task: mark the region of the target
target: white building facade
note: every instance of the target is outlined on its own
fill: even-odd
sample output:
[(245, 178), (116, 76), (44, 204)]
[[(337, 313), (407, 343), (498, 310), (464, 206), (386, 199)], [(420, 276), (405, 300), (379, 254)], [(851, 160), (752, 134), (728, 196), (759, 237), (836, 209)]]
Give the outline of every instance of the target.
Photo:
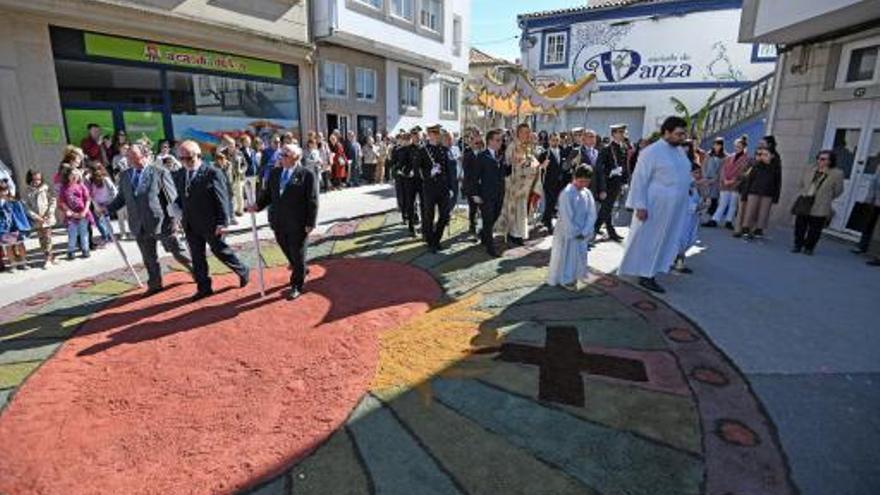
[[(786, 9), (778, 1), (744, 0), (740, 37), (743, 42), (772, 43), (780, 46), (780, 60), (766, 129), (776, 136), (783, 159), (783, 184), (781, 204), (788, 207), (797, 195), (799, 181), (814, 163), (814, 156), (820, 149), (832, 149), (836, 155), (838, 167), (845, 173), (845, 191), (833, 204), (835, 215), (830, 220), (829, 231), (853, 239), (859, 234), (846, 227), (853, 207), (867, 196), (869, 186), (880, 166), (880, 0), (799, 0), (797, 9)], [(873, 252), (880, 255), (880, 229), (875, 229)], [(791, 221), (785, 207), (776, 211), (777, 220)]]
[[(312, 23), (318, 54), (320, 101), (316, 104), (323, 129), (356, 130), (362, 135), (371, 130), (389, 132), (435, 121), (450, 130), (460, 131), (462, 85), (468, 74), (470, 0), (329, 0), (324, 2), (312, 2)], [(373, 69), (375, 76), (358, 69), (364, 57), (377, 57), (382, 59), (381, 69)], [(364, 108), (358, 85), (374, 86), (376, 95), (372, 106)], [(340, 90), (345, 84), (355, 91)], [(328, 47), (333, 47), (336, 51), (328, 55)]]
[(543, 82), (575, 80), (593, 72), (599, 80), (599, 92), (592, 95), (586, 112), (583, 103), (567, 110), (558, 118), (539, 119), (538, 127), (560, 131), (576, 126), (587, 126), (607, 135), (609, 124), (620, 122), (628, 124), (632, 138), (646, 136), (657, 130), (664, 117), (675, 113), (671, 97), (679, 98), (692, 112), (700, 109), (714, 92), (719, 99), (772, 72), (776, 58), (774, 49), (757, 44), (737, 42), (742, 0), (665, 0), (655, 1), (627, 0), (595, 3), (579, 8), (519, 15), (523, 66)]

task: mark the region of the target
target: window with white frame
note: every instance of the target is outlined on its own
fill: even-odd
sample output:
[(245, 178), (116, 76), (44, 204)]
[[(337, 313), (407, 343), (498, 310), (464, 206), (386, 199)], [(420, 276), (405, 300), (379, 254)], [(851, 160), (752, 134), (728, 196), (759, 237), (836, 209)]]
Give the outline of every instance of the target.
[(460, 56), (462, 49), (462, 21), (460, 16), (454, 16), (453, 21), (453, 56)]
[(356, 93), (357, 100), (371, 101), (375, 101), (376, 97), (377, 77), (376, 71), (368, 68), (357, 67), (355, 71)]
[(346, 97), (348, 94), (348, 82), (347, 84), (348, 69), (346, 65), (341, 63), (336, 62), (324, 61), (322, 68), (322, 87), (324, 95), (334, 97)]
[(405, 113), (409, 111), (419, 111), (421, 107), (421, 78), (414, 74), (401, 72), (399, 89), (400, 99), (401, 113)]
[(853, 42), (844, 46), (841, 52), (840, 64), (837, 81), (837, 86), (862, 86), (880, 83), (880, 36), (870, 39)]
[(381, 10), (383, 6), (383, 0), (355, 0), (359, 3), (369, 6), (378, 10)]
[(391, 13), (395, 16), (410, 21), (414, 20), (414, 2), (417, 0), (391, 0)]
[(421, 0), (420, 19), (420, 23), (422, 27), (435, 32), (440, 32), (441, 28), (442, 10), (442, 0)]
[(547, 34), (544, 39), (545, 43), (544, 62), (545, 65), (555, 65), (564, 64), (565, 60), (567, 36), (567, 32), (564, 32)]
[(458, 85), (444, 82), (441, 86), (441, 113), (445, 116), (455, 118), (457, 117), (459, 100), (458, 95)]

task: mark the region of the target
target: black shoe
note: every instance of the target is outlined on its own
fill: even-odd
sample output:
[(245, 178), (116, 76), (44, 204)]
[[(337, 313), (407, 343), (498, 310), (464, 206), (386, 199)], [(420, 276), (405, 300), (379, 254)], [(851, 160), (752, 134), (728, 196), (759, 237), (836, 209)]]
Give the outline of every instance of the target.
[(797, 246), (793, 246), (791, 250), (791, 253), (799, 253), (802, 251), (802, 247)]
[(725, 228), (729, 230), (734, 230), (734, 226), (732, 222), (726, 222), (725, 224)]
[(285, 295), (285, 299), (289, 301), (292, 301), (300, 297), (302, 294), (301, 290), (297, 288), (293, 288)]
[(507, 238), (507, 243), (516, 246), (523, 246), (525, 241), (521, 238), (513, 236), (508, 235)]
[(428, 247), (429, 252), (430, 252), (433, 254), (437, 254), (439, 251), (439, 247), (433, 244), (429, 244)]
[(72, 261), (74, 258), (74, 254), (72, 253), (68, 253), (66, 254), (66, 258), (68, 261)]
[(665, 293), (666, 291), (658, 284), (654, 278), (640, 277), (639, 281), (639, 285), (648, 290), (657, 293)]
[(195, 302), (200, 300), (211, 296), (214, 294), (213, 290), (202, 291), (200, 290), (195, 293), (190, 299), (191, 302)]
[(880, 266), (880, 258), (875, 258), (875, 259), (867, 261), (866, 264), (870, 266)]
[(744, 233), (742, 232), (734, 232), (732, 236), (735, 238), (739, 238), (743, 237)]
[(617, 232), (613, 232), (609, 234), (609, 239), (614, 242), (618, 243), (623, 242), (624, 238), (616, 233)]
[(246, 287), (248, 285), (249, 281), (250, 270), (248, 269), (249, 270), (245, 270), (244, 274), (240, 275), (239, 276), (239, 287), (242, 288)]
[(868, 251), (857, 246), (857, 248), (852, 249), (851, 252), (858, 255), (864, 254)]
[(702, 224), (703, 227), (714, 228), (718, 226), (717, 222), (713, 220), (710, 220)]
[(498, 258), (502, 256), (493, 248), (490, 248), (486, 250), (486, 251), (489, 256), (493, 258)]
[(149, 297), (163, 291), (166, 288), (159, 286), (161, 287), (151, 287), (146, 290), (143, 294), (142, 297)]
[(814, 254), (814, 250), (811, 248), (808, 248), (804, 249), (804, 254), (809, 256), (813, 256)]
[(762, 229), (756, 229), (752, 232), (751, 237), (756, 238), (763, 238), (764, 234)]

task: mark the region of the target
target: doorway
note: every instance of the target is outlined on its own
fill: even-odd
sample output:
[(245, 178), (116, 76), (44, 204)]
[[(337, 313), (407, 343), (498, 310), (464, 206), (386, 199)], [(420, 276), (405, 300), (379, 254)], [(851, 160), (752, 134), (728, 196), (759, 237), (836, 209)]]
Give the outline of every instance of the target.
[(345, 137), (350, 127), (349, 122), (349, 115), (326, 113), (327, 131), (328, 136), (337, 130)]
[(830, 108), (823, 148), (833, 150), (836, 156), (838, 168), (843, 171), (845, 180), (844, 193), (834, 201), (833, 208), (836, 213), (831, 222), (830, 229), (855, 236), (859, 233), (845, 228), (849, 216), (855, 203), (863, 201), (868, 193), (868, 189), (880, 163), (880, 100), (834, 102)]
[(357, 118), (357, 128), (358, 138), (360, 141), (364, 141), (368, 135), (374, 135), (376, 131), (377, 121), (377, 117), (373, 116), (367, 116), (359, 115)]

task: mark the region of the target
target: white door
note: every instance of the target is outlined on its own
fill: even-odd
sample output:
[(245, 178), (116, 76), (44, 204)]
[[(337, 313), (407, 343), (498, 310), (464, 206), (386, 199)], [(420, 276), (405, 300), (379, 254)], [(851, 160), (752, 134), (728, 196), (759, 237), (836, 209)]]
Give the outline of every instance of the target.
[(852, 234), (858, 233), (844, 229), (853, 206), (865, 198), (870, 183), (880, 162), (880, 100), (867, 100), (833, 103), (830, 108), (823, 148), (834, 150), (837, 160), (837, 167), (845, 173), (845, 191), (833, 204), (835, 215), (831, 223), (831, 229)]

